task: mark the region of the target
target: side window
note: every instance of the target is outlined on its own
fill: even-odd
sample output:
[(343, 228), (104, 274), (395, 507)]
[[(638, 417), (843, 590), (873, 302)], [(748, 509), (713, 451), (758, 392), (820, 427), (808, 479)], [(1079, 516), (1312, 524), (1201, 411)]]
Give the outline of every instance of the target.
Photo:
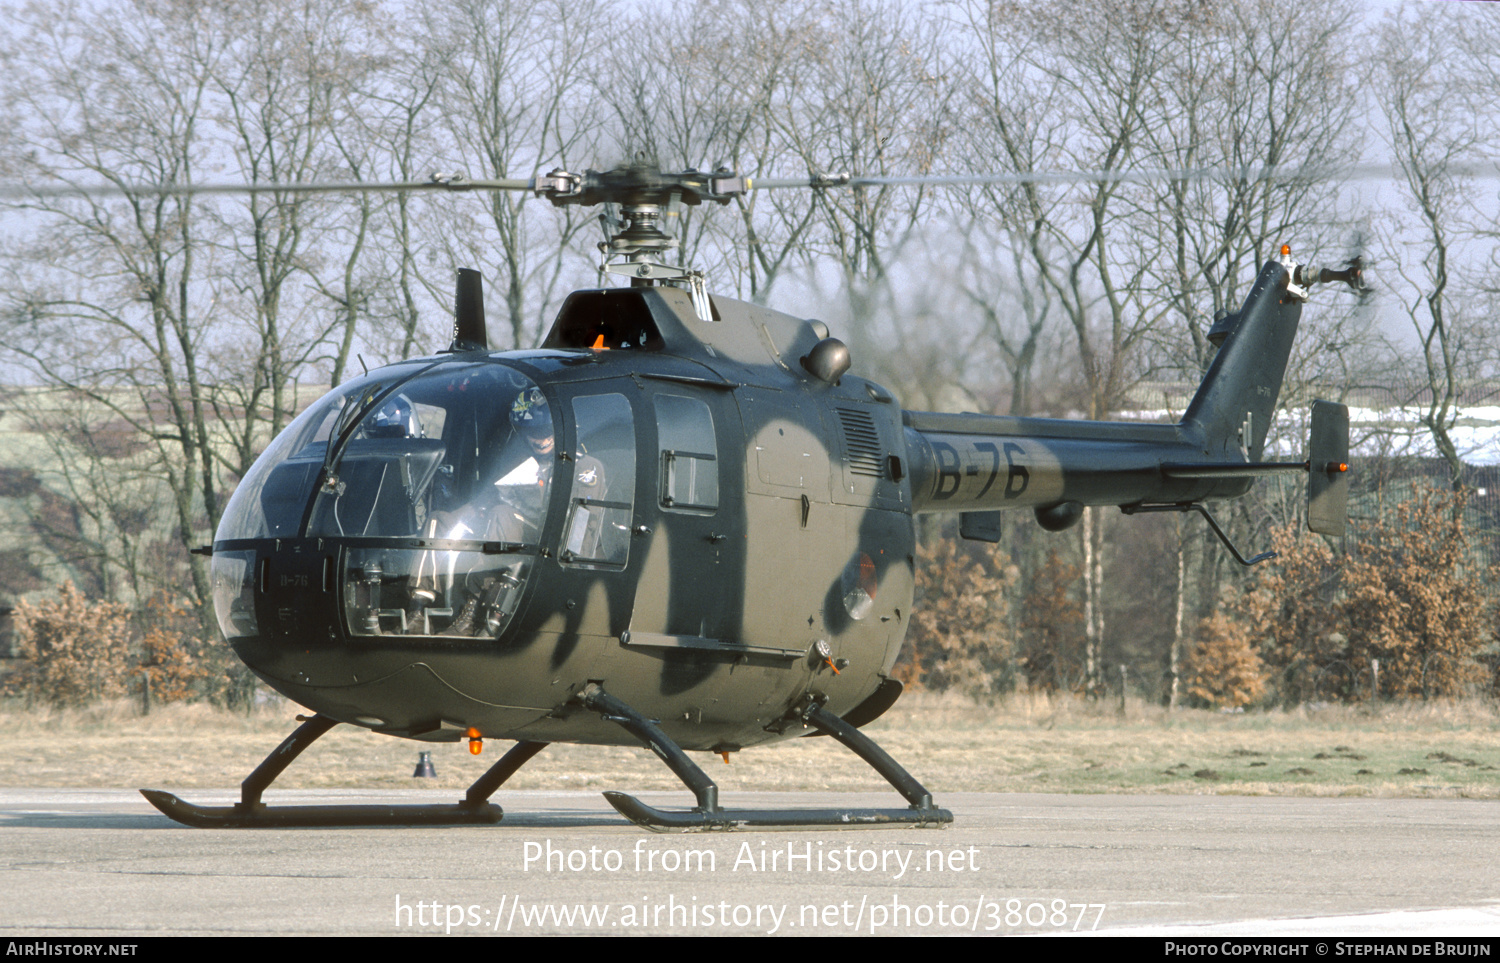
[(635, 432), (631, 405), (624, 395), (618, 393), (575, 398), (572, 403), (579, 442), (572, 460), (560, 462), (557, 470), (571, 473), (568, 517), (564, 528), (560, 559), (565, 563), (587, 566), (622, 567), (627, 563), (630, 544), (635, 477)]
[(660, 395), (655, 399), (659, 442), (660, 505), (669, 509), (713, 511), (718, 507), (719, 495), (717, 454), (712, 416), (708, 405), (699, 399), (672, 395)]

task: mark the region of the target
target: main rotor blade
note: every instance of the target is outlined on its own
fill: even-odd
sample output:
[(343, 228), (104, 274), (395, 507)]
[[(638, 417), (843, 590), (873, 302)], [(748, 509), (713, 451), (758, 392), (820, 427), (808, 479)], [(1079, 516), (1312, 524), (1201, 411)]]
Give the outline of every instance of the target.
[[(792, 178), (740, 178), (729, 175), (715, 188), (729, 195), (747, 190), (852, 188), (894, 186), (944, 186), (1103, 183), (1139, 183), (1183, 181), (1397, 180), (1405, 177), (1404, 171), (1395, 165), (1373, 164), (1341, 167), (1321, 166), (1273, 167), (1214, 167), (1179, 169), (1121, 169), (1087, 172), (1034, 172), (893, 176), (837, 174), (816, 174)], [(71, 197), (180, 196), (207, 194), (298, 194), (376, 192), (461, 192), (491, 190), (531, 191), (552, 198), (555, 203), (578, 203), (576, 177), (556, 172), (546, 177), (470, 179), (461, 174), (435, 175), (428, 181), (388, 182), (304, 182), (62, 185), (34, 186), (0, 185), (0, 199), (15, 200)], [(1500, 177), (1500, 162), (1474, 161), (1450, 165), (1445, 173), (1454, 176), (1490, 179)]]
[[(1180, 169), (1122, 169), (1087, 172), (1021, 172), (1006, 174), (967, 174), (900, 176), (879, 176), (836, 174), (819, 174), (796, 178), (747, 178), (747, 186), (753, 190), (795, 188), (831, 189), (841, 187), (1042, 184), (1107, 183), (1139, 183), (1210, 180), (1232, 181), (1347, 180), (1377, 180), (1398, 179), (1406, 176), (1399, 166), (1370, 164), (1341, 167), (1318, 166), (1286, 167), (1215, 167)], [(1500, 177), (1500, 162), (1471, 162), (1449, 166), (1448, 174), (1488, 179)]]
[(535, 183), (534, 179), (469, 179), (460, 175), (434, 177), (427, 181), (395, 182), (272, 182), (231, 184), (227, 183), (63, 185), (35, 186), (0, 185), (0, 198), (13, 199), (72, 197), (157, 196), (180, 196), (206, 194), (305, 194), (324, 193), (445, 191), (450, 192), (489, 190), (532, 190)]

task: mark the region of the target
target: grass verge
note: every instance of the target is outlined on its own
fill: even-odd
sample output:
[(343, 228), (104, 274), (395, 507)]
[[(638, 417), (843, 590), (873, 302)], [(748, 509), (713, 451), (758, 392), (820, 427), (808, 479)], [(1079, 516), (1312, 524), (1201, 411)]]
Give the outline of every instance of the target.
[[(1197, 710), (1171, 712), (1139, 703), (1086, 703), (1071, 697), (1015, 696), (990, 705), (914, 692), (867, 730), (936, 794), (958, 791), (1224, 794), (1500, 798), (1500, 712), (1488, 702), (1382, 704), (1372, 707), (1325, 706), (1228, 715)], [(294, 726), (297, 708), (289, 704), (239, 715), (201, 705), (165, 706), (144, 717), (127, 703), (63, 711), (0, 706), (0, 785), (15, 787), (141, 787), (233, 789)], [(309, 749), (276, 783), (278, 788), (409, 787), (461, 790), (509, 745), (489, 742), (478, 758), (460, 744), (421, 744), (340, 726)], [(725, 793), (754, 790), (879, 790), (884, 784), (870, 769), (830, 739), (816, 738), (745, 750), (726, 765), (707, 753), (696, 757)], [(516, 789), (679, 789), (681, 784), (644, 748), (552, 745), (507, 784)], [(438, 779), (412, 779), (419, 749), (432, 751)]]

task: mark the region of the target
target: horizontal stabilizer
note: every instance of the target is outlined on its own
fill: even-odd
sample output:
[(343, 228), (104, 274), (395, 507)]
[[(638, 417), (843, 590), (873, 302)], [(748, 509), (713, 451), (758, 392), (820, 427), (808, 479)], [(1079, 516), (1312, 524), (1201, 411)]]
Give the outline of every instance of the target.
[(1164, 463), (1161, 467), (1162, 474), (1170, 478), (1258, 478), (1264, 475), (1291, 472), (1303, 472), (1308, 470), (1308, 462), (1254, 462), (1250, 463)]

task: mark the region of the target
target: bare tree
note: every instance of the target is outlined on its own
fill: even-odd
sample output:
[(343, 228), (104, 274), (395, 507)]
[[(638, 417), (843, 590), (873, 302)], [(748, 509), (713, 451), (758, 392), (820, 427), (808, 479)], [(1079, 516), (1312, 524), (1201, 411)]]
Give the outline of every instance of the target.
[[(1076, 204), (1043, 206), (1039, 191), (1027, 192), (1028, 217), (1046, 222), (1046, 231), (1034, 230), (1033, 254), (1039, 273), (1073, 330), (1088, 391), (1086, 416), (1104, 418), (1119, 405), (1127, 388), (1142, 373), (1134, 353), (1164, 315), (1164, 307), (1143, 281), (1147, 270), (1130, 243), (1124, 181), (1100, 180), (1079, 188)], [(1137, 150), (1180, 23), (1171, 4), (1150, 0), (1100, 8), (1063, 0), (1037, 18), (1039, 41), (1028, 54), (1032, 69), (1054, 86), (1054, 96), (1069, 107), (1070, 128), (1060, 132), (1055, 153), (1076, 170), (1108, 172), (1127, 169), (1137, 162)], [(1081, 534), (1085, 586), (1086, 676), (1090, 690), (1100, 685), (1103, 620), (1102, 592), (1104, 531), (1098, 511), (1085, 511)], [(1013, 155), (1017, 161), (1026, 159), (1018, 145)]]
[[(1151, 282), (1167, 293), (1176, 325), (1163, 327), (1156, 340), (1166, 347), (1162, 359), (1191, 381), (1206, 371), (1215, 349), (1206, 337), (1211, 318), (1235, 309), (1265, 260), (1284, 242), (1294, 242), (1305, 259), (1341, 227), (1331, 174), (1356, 159), (1358, 146), (1345, 105), (1355, 98), (1351, 49), (1356, 11), (1343, 0), (1326, 0), (1289, 10), (1273, 9), (1262, 0), (1195, 8), (1180, 21), (1172, 59), (1164, 69), (1144, 127), (1140, 155), (1147, 167), (1181, 171), (1212, 170), (1207, 176), (1169, 179), (1149, 184), (1140, 201), (1140, 217)], [(1217, 595), (1218, 555), (1201, 552), (1196, 573), (1186, 557), (1194, 543), (1178, 526), (1174, 629), (1168, 655), (1171, 703), (1175, 705), (1185, 631), (1212, 612)], [(1322, 325), (1328, 336), (1310, 357), (1303, 340), (1291, 382), (1324, 383), (1325, 363), (1352, 357), (1352, 351), (1326, 352), (1340, 326)], [(1307, 392), (1288, 383), (1282, 404), (1305, 404)], [(1189, 596), (1196, 584), (1198, 597), (1189, 614)]]
[[(7, 166), (38, 187), (114, 185), (119, 196), (35, 197), (14, 202), (29, 236), (4, 262), (11, 281), (4, 342), (9, 358), (25, 367), (33, 379), (87, 401), (89, 416), (150, 443), (151, 463), (130, 468), (162, 480), (170, 494), (179, 559), (189, 570), (200, 619), (212, 626), (207, 575), (202, 559), (185, 551), (206, 541), (216, 526), (227, 484), (222, 472), (240, 475), (299, 406), (295, 385), (339, 323), (333, 313), (287, 306), (306, 301), (334, 237), (307, 202), (292, 195), (216, 201), (136, 190), (141, 185), (187, 184), (222, 177), (225, 167), (247, 180), (310, 180), (344, 169), (331, 134), (334, 106), (364, 69), (349, 44), (350, 20), (282, 2), (251, 12), (234, 4), (207, 12), (156, 0), (130, 0), (108, 17), (83, 16), (78, 10), (28, 11), (5, 56), (4, 108), (15, 135), (6, 145)], [(80, 484), (96, 470), (64, 468), (55, 477), (85, 513), (113, 524), (118, 563), (134, 574), (143, 569), (128, 548), (138, 527), (112, 507), (131, 487)], [(90, 453), (96, 428), (74, 418), (69, 429), (86, 457), (58, 449), (61, 465), (109, 466)], [(131, 494), (142, 507), (154, 502), (147, 493)]]
[[(781, 135), (806, 171), (874, 176), (933, 173), (952, 132), (951, 86), (946, 80), (943, 43), (945, 23), (926, 9), (892, 0), (837, 0), (822, 7), (816, 45), (798, 71), (798, 82), (774, 116)], [(853, 348), (862, 357), (875, 358), (874, 319), (888, 304), (887, 280), (892, 260), (921, 225), (933, 198), (932, 190), (893, 184), (819, 193), (815, 201), (820, 223), (808, 249), (837, 265), (849, 305)], [(886, 332), (886, 341), (899, 343), (900, 328)]]
[[(233, 425), (233, 450), (226, 453), (226, 468), (242, 476), (263, 447), (296, 413), (295, 382), (315, 357), (328, 351), (330, 336), (342, 347), (355, 320), (357, 297), (349, 291), (371, 218), (371, 201), (343, 202), (355, 212), (351, 231), (336, 234), (339, 201), (294, 192), (251, 195), (239, 203), (222, 203), (216, 208), (225, 223), (224, 240), (228, 262), (219, 264), (219, 275), (235, 294), (224, 307), (245, 309), (249, 322), (241, 376), (225, 382), (217, 415), (226, 426)], [(374, 24), (365, 8), (320, 9), (284, 1), (262, 5), (220, 25), (230, 42), (213, 73), (220, 109), (216, 126), (233, 150), (241, 176), (249, 182), (305, 182), (358, 175), (369, 164), (347, 135), (339, 138), (336, 122), (359, 109), (373, 57), (357, 44)], [(320, 311), (326, 302), (312, 298), (313, 291), (326, 288), (324, 263), (332, 260), (344, 291), (342, 311)], [(342, 240), (347, 246), (341, 257), (333, 250)]]
[(1213, 350), (1206, 339), (1208, 321), (1217, 313), (1235, 309), (1262, 265), (1287, 241), (1305, 258), (1322, 248), (1331, 235), (1349, 230), (1337, 210), (1336, 172), (1357, 160), (1360, 144), (1353, 132), (1348, 104), (1358, 96), (1352, 66), (1356, 9), (1346, 0), (1320, 0), (1288, 11), (1263, 0), (1241, 0), (1237, 3), (1195, 8), (1181, 23), (1173, 59), (1165, 70), (1143, 134), (1142, 162), (1164, 170), (1212, 170), (1209, 176), (1166, 180), (1152, 184), (1142, 207), (1144, 229), (1157, 237), (1150, 250), (1155, 280), (1169, 291), (1191, 355), (1185, 368), (1194, 373), (1205, 371)]
[[(995, 317), (1001, 304), (1013, 305), (1009, 324), (989, 322), (1013, 380), (1012, 405), (1023, 404), (1037, 337), (1053, 316), (1071, 328), (1086, 389), (1082, 414), (1103, 419), (1119, 409), (1133, 386), (1159, 363), (1183, 357), (1156, 347), (1185, 342), (1192, 373), (1204, 371), (1213, 350), (1205, 338), (1209, 314), (1232, 305), (1285, 236), (1294, 230), (1316, 242), (1329, 234), (1332, 203), (1318, 176), (1270, 179), (1250, 173), (1268, 167), (1312, 167), (1327, 172), (1352, 159), (1356, 149), (1340, 104), (1349, 97), (1347, 32), (1354, 14), (1343, 0), (1330, 0), (1281, 16), (1258, 0), (1216, 6), (1153, 0), (1099, 7), (1059, 0), (1040, 10), (977, 1), (964, 6), (971, 43), (965, 134), (971, 156), (1000, 159), (1000, 173), (1216, 169), (1211, 177), (1187, 176), (1143, 183), (1106, 177), (1074, 187), (1029, 182), (973, 192), (973, 208), (997, 226), (993, 277), (1006, 276), (1009, 302), (976, 284), (970, 295), (982, 313)], [(1103, 526), (1091, 510), (1081, 526), (1089, 677), (1097, 680), (1103, 633)], [(1188, 572), (1179, 565), (1179, 593), (1186, 592)], [(1174, 316), (1187, 339), (1170, 337)]]
[(143, 600), (157, 586), (181, 581), (182, 557), (162, 550), (173, 542), (170, 504), (157, 477), (157, 460), (150, 444), (129, 425), (84, 392), (60, 387), (15, 391), (11, 402), (25, 429), (43, 448), (15, 460), (30, 462), (29, 474), (36, 480), (24, 530), (12, 534), (36, 546), (90, 595), (130, 604)]
[[(998, 348), (1011, 384), (1010, 414), (1036, 414), (1033, 396), (1034, 367), (1050, 321), (1056, 322), (1052, 289), (1043, 272), (1052, 264), (1050, 234), (1054, 224), (1054, 211), (1064, 195), (1034, 182), (1005, 186), (981, 185), (965, 190), (959, 209), (970, 222), (964, 244), (964, 296), (983, 319), (985, 331)], [(1061, 163), (1059, 155), (1067, 116), (1057, 81), (1034, 68), (1028, 55), (1042, 40), (1012, 7), (977, 0), (963, 7), (970, 42), (964, 50), (966, 82), (960, 104), (963, 155), (969, 168), (979, 174), (1018, 174), (1052, 169)]]
[[(363, 87), (351, 89), (336, 109), (339, 120), (330, 131), (352, 178), (409, 182), (422, 181), (453, 159), (442, 155), (446, 149), (437, 98), (447, 67), (444, 50), (426, 41), (420, 20), (404, 9), (378, 19), (372, 46), (381, 52)], [(426, 293), (419, 265), (424, 257), (437, 254), (437, 239), (420, 229), (430, 212), (429, 204), (452, 204), (452, 198), (427, 199), (403, 192), (381, 197), (362, 193), (348, 205), (358, 212), (347, 218), (348, 242), (342, 277), (319, 288), (337, 306), (341, 321), (339, 339), (333, 358), (331, 383), (341, 383), (358, 336), (363, 334), (382, 357), (409, 358), (417, 351)], [(434, 293), (444, 300), (452, 295), (443, 285), (435, 285)], [(363, 332), (358, 322), (362, 319), (368, 322)]]
[[(12, 205), (33, 229), (28, 242), (7, 259), (9, 306), (3, 338), (8, 354), (41, 382), (76, 391), (150, 441), (171, 496), (177, 541), (184, 547), (200, 543), (217, 515), (220, 486), (213, 451), (208, 380), (201, 363), (210, 328), (200, 266), (202, 218), (189, 197), (128, 193), (116, 200), (35, 198)], [(189, 183), (205, 163), (207, 149), (201, 135), (215, 67), (224, 50), (210, 13), (152, 0), (136, 0), (116, 17), (90, 18), (34, 7), (18, 14), (4, 54), (3, 102), (12, 135), (6, 145), (8, 166), (36, 185)], [(206, 623), (209, 588), (202, 559), (190, 560), (193, 593)]]
[[(734, 132), (729, 165), (748, 176), (755, 177), (808, 173), (806, 159), (797, 154), (794, 140), (787, 138), (785, 121), (808, 78), (806, 67), (824, 34), (819, 25), (816, 6), (796, 0), (782, 0), (778, 3), (745, 2), (745, 17), (752, 27), (739, 31), (734, 83), (744, 98), (738, 107), (743, 119)], [(759, 303), (766, 303), (776, 283), (803, 260), (803, 251), (817, 225), (817, 208), (800, 192), (769, 191), (736, 198), (741, 230), (731, 235), (729, 256), (740, 267), (738, 280), (742, 294)]]
[[(446, 146), (476, 176), (520, 176), (556, 165), (568, 168), (592, 161), (594, 128), (588, 96), (588, 68), (603, 44), (601, 7), (594, 3), (564, 3), (559, 0), (462, 0), (457, 4), (424, 14), (424, 41), (438, 53), (446, 66), (436, 106), (446, 122)], [(593, 218), (568, 207), (557, 211), (549, 226), (541, 215), (543, 202), (519, 192), (493, 192), (483, 197), (483, 213), (475, 217), (472, 205), (453, 207), (444, 225), (448, 261), (487, 264), (499, 297), (486, 301), (505, 318), (509, 345), (523, 348), (540, 339), (546, 314), (554, 307), (573, 260), (568, 244)], [(451, 298), (451, 272), (445, 269), (439, 282), (427, 281), (445, 305)]]
[(1426, 7), (1417, 15), (1405, 9), (1389, 17), (1377, 32), (1378, 53), (1371, 70), (1372, 85), (1386, 123), (1383, 132), (1407, 193), (1408, 215), (1393, 220), (1382, 241), (1395, 274), (1388, 281), (1419, 342), (1426, 389), (1421, 420), (1441, 457), (1447, 460), (1454, 490), (1463, 487), (1463, 460), (1453, 436), (1466, 364), (1475, 362), (1477, 326), (1470, 307), (1483, 267), (1465, 245), (1484, 233), (1486, 226), (1475, 214), (1476, 191), (1464, 169), (1491, 146), (1479, 126), (1474, 100), (1465, 95), (1465, 71), (1453, 69), (1465, 52), (1486, 48), (1487, 28), (1500, 24), (1492, 11)]

